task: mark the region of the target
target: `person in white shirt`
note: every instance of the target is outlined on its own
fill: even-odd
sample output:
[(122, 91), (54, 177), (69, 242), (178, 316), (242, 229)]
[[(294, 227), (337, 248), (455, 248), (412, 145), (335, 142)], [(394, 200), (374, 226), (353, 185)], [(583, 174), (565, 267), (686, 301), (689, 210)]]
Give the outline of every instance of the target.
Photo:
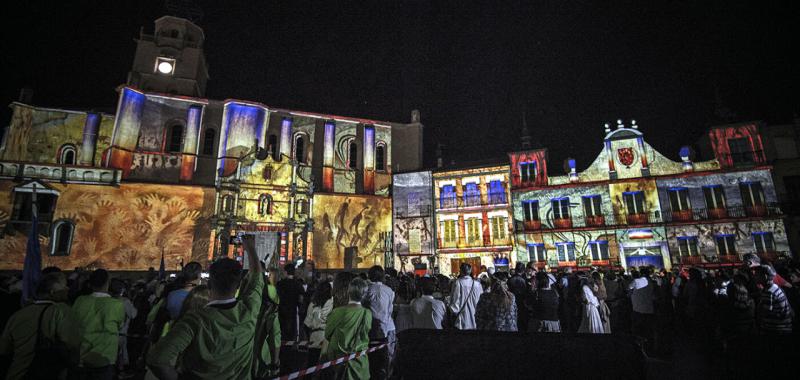
[(316, 364), (320, 356), (321, 352), (325, 350), (327, 343), (325, 339), (325, 329), (328, 316), (333, 308), (333, 301), (330, 282), (320, 282), (308, 307), (304, 323), (311, 331), (309, 339), (309, 348), (308, 360), (309, 364)]
[(414, 328), (436, 329), (442, 329), (442, 322), (446, 311), (444, 302), (438, 300), (433, 297), (433, 293), (435, 289), (435, 285), (433, 279), (428, 277), (424, 277), (420, 279), (420, 284), (422, 292), (421, 296), (412, 300), (410, 307), (411, 309), (413, 325)]
[(483, 291), (480, 282), (471, 277), (472, 268), (470, 264), (466, 263), (462, 263), (460, 267), (460, 276), (454, 283), (449, 304), (448, 306), (450, 311), (455, 317), (454, 327), (458, 329), (465, 330), (476, 329), (475, 313), (477, 304)]

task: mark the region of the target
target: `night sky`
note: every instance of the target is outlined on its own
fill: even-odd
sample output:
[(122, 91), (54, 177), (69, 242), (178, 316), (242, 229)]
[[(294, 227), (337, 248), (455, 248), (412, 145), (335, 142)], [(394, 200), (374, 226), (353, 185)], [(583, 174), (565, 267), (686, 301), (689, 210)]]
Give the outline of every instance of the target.
[[(750, 5), (701, 1), (502, 1), (514, 5), (499, 9), (494, 1), (485, 6), (426, 1), (369, 1), (346, 6), (325, 0), (303, 5), (296, 1), (197, 1), (204, 17), (197, 23), (205, 30), (210, 79), (206, 96), (214, 99), (235, 98), (259, 101), (271, 106), (393, 121), (409, 121), (412, 108), (420, 110), (425, 129), (425, 161), (433, 166), (436, 142), (447, 144), (447, 160), (463, 161), (500, 157), (517, 145), (524, 111), (537, 144), (550, 148), (550, 165), (557, 174), (566, 156), (577, 157), (579, 167), (586, 167), (602, 148), (602, 123), (635, 118), (649, 143), (676, 160), (679, 146), (693, 142), (710, 126), (725, 121), (717, 116), (717, 98), (736, 115), (735, 121), (762, 120), (771, 123), (788, 123), (800, 109), (797, 54), (800, 38), (800, 26), (790, 2), (755, 2)], [(117, 99), (114, 88), (126, 80), (140, 27), (152, 32), (153, 20), (169, 12), (162, 1), (95, 1), (5, 5), (2, 27), (2, 104), (16, 100), (20, 88), (27, 84), (35, 89), (34, 105), (113, 110)], [(11, 113), (3, 108), (2, 125), (7, 125)]]

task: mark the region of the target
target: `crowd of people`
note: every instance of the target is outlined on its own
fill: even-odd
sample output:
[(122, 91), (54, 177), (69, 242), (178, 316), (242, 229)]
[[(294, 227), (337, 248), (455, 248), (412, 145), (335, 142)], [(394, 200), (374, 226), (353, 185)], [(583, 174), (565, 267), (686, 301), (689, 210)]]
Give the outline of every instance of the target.
[(18, 277), (3, 277), (0, 351), (7, 379), (105, 379), (122, 378), (262, 379), (368, 350), (374, 350), (314, 375), (322, 378), (385, 379), (393, 375), (398, 332), (411, 328), (553, 333), (630, 334), (639, 338), (649, 356), (669, 356), (677, 333), (724, 349), (730, 338), (758, 334), (793, 334), (800, 294), (800, 269), (795, 262), (762, 263), (756, 255), (745, 255), (742, 267), (708, 270), (686, 267), (669, 271), (646, 267), (624, 270), (552, 271), (521, 263), (507, 272), (461, 264), (458, 276), (416, 275), (375, 266), (364, 272), (323, 273), (289, 264), (280, 270), (259, 263), (252, 238), (245, 238), (242, 245), (250, 268), (246, 272), (237, 260), (225, 258), (214, 261), (206, 270), (197, 262), (186, 264), (174, 278), (165, 278), (151, 268), (145, 278), (111, 278), (106, 270), (64, 272), (54, 267), (44, 268), (33, 299), (21, 306)]

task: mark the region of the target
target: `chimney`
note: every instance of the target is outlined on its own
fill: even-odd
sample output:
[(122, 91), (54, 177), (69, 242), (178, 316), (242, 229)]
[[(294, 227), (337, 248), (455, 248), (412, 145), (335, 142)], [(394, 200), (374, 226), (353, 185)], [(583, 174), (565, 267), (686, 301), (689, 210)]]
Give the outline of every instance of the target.
[(32, 87), (24, 86), (20, 91), (19, 97), (18, 101), (21, 103), (28, 104), (32, 104), (33, 95), (34, 91)]

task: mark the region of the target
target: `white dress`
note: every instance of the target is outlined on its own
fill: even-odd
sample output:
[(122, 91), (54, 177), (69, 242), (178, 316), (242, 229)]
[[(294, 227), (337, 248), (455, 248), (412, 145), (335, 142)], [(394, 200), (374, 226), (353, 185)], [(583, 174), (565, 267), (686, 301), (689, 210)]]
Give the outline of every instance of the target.
[(578, 330), (579, 333), (603, 333), (605, 332), (598, 308), (600, 304), (597, 298), (590, 287), (585, 285), (582, 287), (583, 291), (583, 299), (584, 301), (582, 318), (580, 326)]

